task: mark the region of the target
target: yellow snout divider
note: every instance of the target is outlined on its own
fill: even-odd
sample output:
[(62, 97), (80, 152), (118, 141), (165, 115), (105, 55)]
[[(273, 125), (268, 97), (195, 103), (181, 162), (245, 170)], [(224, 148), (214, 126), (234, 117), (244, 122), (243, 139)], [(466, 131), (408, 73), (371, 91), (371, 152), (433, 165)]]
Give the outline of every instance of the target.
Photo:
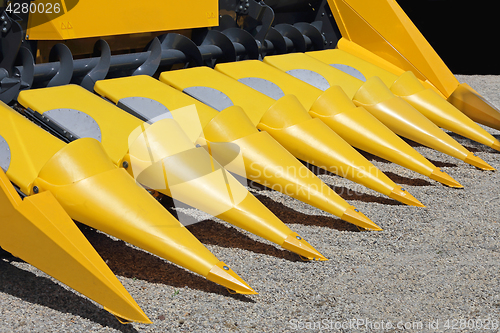
[(500, 130), (500, 111), (467, 84), (460, 83), (395, 0), (373, 0), (369, 1), (359, 0), (327, 0), (340, 30), (342, 37), (337, 44), (337, 48), (348, 52), (385, 69), (399, 76), (406, 71), (411, 71), (428, 88), (430, 87), (440, 94), (472, 120), (490, 127)]
[[(122, 323), (129, 322), (152, 323), (148, 318), (87, 240), (51, 193), (47, 191), (26, 198), (22, 200), (2, 169), (0, 167), (0, 244), (2, 248), (27, 262), (102, 305), (108, 311), (116, 316)], [(0, 108), (7, 108), (2, 102)]]
[[(328, 89), (331, 85), (339, 85), (353, 101), (355, 105), (361, 106), (368, 111), (394, 132), (399, 135), (459, 159), (484, 170), (494, 170), (494, 168), (465, 148), (452, 138), (426, 117), (400, 97), (395, 96), (379, 77), (371, 77), (364, 82), (359, 79), (340, 70), (302, 53), (291, 54), (267, 57), (263, 60), (267, 63), (320, 88)], [(300, 74), (297, 69), (304, 70), (313, 74), (311, 79)]]
[[(20, 188), (22, 192), (28, 195), (50, 191), (68, 214), (73, 219), (153, 253), (212, 280), (221, 278), (214, 277), (212, 270), (221, 262), (143, 188), (139, 187), (125, 170), (117, 168), (96, 139), (84, 138), (66, 144), (45, 131), (8, 107), (0, 108), (0, 134), (7, 142), (13, 155), (10, 166), (6, 173), (10, 180)], [(223, 277), (228, 281), (223, 286), (241, 293), (256, 293), (232, 271), (228, 269)], [(37, 90), (31, 90), (19, 95), (19, 102), (24, 105), (30, 105), (23, 97)]]
[(500, 150), (500, 142), (478, 125), (471, 119), (450, 103), (434, 90), (430, 88), (426, 88), (420, 80), (415, 76), (413, 72), (408, 71), (399, 76), (340, 49), (327, 50), (308, 52), (307, 54), (323, 62), (332, 66), (338, 66), (339, 69), (354, 70), (360, 73), (365, 80), (374, 76), (379, 77), (390, 90), (397, 96), (401, 97), (433, 122), (438, 126), (488, 146), (496, 150)]
[[(380, 228), (350, 205), (301, 163), (266, 132), (259, 132), (241, 108), (237, 106), (230, 106), (220, 112), (173, 88), (148, 76), (135, 76), (131, 77), (99, 81), (95, 88), (97, 93), (127, 110), (125, 103), (129, 98), (141, 98), (144, 102), (143, 110), (150, 109), (146, 106), (156, 103), (168, 110), (193, 143), (198, 143), (207, 149), (211, 155), (229, 171), (319, 208), (365, 229), (380, 230)], [(154, 117), (158, 115), (149, 115), (148, 118)]]
[(320, 119), (345, 140), (353, 146), (415, 171), (452, 187), (463, 187), (460, 184), (429, 161), (362, 107), (356, 107), (351, 100), (339, 86), (333, 86), (323, 91), (276, 68), (256, 60), (248, 60), (239, 62), (219, 64), (215, 66), (217, 70), (265, 94), (272, 96), (273, 90), (269, 88), (270, 84), (280, 95), (291, 94), (295, 95), (312, 117)]
[[(22, 99), (31, 109), (47, 117), (51, 116), (51, 110), (58, 108), (69, 108), (82, 113), (93, 120), (99, 126), (102, 143), (105, 150), (117, 166), (127, 166), (127, 171), (141, 184), (147, 188), (154, 189), (184, 203), (199, 209), (295, 252), (304, 258), (320, 260), (327, 260), (300, 236), (301, 246), (290, 249), (286, 241), (294, 232), (281, 221), (230, 174), (202, 147), (195, 147), (174, 119), (168, 119), (169, 111), (165, 109), (164, 114), (151, 124), (146, 123), (77, 85), (69, 85), (28, 91)], [(106, 80), (98, 83), (106, 85)]]
[(405, 203), (420, 206), (424, 206), (406, 191), (398, 186), (384, 174), (320, 120), (312, 118), (302, 106), (295, 96), (287, 95), (275, 100), (221, 73), (206, 67), (188, 69), (161, 73), (160, 79), (208, 104), (213, 106), (222, 101), (228, 101), (242, 107), (251, 120), (259, 129), (267, 132), (296, 157), (348, 179), (356, 182)]

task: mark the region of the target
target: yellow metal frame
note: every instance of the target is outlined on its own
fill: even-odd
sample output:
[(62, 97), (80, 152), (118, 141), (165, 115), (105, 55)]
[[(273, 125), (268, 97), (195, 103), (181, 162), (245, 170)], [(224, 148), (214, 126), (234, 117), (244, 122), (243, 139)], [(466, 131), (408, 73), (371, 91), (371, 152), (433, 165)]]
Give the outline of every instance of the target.
[(139, 33), (218, 26), (218, 0), (195, 0), (179, 1), (169, 0), (165, 1), (159, 0), (136, 1), (124, 0), (118, 2), (114, 1), (81, 0), (72, 8), (69, 0), (52, 1), (48, 0), (34, 0), (35, 8), (43, 8), (43, 4), (56, 3), (60, 4), (61, 10), (64, 14), (53, 12), (37, 12), (29, 15), (27, 34), (27, 39), (34, 40), (62, 40)]

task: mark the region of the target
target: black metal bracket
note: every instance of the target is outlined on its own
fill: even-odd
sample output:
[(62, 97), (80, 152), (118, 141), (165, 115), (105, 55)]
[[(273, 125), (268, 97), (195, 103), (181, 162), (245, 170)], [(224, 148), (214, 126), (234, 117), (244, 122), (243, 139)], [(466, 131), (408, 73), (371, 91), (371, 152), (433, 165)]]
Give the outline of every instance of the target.
[(22, 108), (21, 112), (24, 116), (32, 121), (56, 137), (65, 142), (69, 143), (80, 138), (75, 134), (63, 128), (57, 124), (50, 121), (50, 119), (39, 113), (29, 108)]

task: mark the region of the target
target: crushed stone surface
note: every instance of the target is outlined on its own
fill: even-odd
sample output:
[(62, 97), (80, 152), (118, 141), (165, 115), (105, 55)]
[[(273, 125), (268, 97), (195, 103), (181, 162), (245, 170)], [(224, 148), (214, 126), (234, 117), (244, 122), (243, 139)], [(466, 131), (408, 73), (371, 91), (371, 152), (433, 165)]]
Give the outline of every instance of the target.
[[(138, 324), (122, 325), (99, 305), (67, 287), (30, 265), (5, 253), (0, 254), (0, 332), (298, 332), (311, 331), (368, 332), (441, 332), (498, 331), (500, 324), (500, 171), (482, 171), (437, 151), (415, 144), (417, 150), (463, 185), (464, 189), (449, 188), (407, 169), (366, 154), (372, 163), (425, 204), (426, 208), (405, 206), (376, 192), (334, 175), (314, 170), (320, 178), (382, 228), (380, 232), (363, 232), (336, 217), (296, 200), (265, 188), (252, 188), (252, 193), (280, 218), (330, 260), (325, 262), (303, 262), (296, 256), (267, 241), (190, 208), (178, 208), (175, 212), (203, 221), (187, 227), (218, 257), (225, 262), (260, 294), (250, 296), (232, 295), (223, 288), (164, 260), (87, 227), (80, 226), (82, 231), (154, 324), (150, 325)], [(500, 76), (457, 76), (460, 82), (466, 82), (500, 108)], [(500, 168), (500, 152), (452, 133), (456, 140), (494, 167)], [(490, 133), (500, 140), (500, 131), (484, 127)]]

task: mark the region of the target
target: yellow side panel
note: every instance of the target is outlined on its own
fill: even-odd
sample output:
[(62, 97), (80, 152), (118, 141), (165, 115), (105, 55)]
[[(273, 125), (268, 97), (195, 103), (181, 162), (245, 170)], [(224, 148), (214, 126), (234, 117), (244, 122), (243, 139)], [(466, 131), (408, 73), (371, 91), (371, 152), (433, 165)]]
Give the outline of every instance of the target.
[[(12, 160), (6, 173), (10, 180), (18, 186), (24, 194), (31, 194), (33, 181), (38, 177), (40, 171), (48, 160), (61, 149), (65, 146), (65, 143), (59, 140), (50, 134), (34, 124), (2, 102), (0, 102), (0, 134), (10, 147), (11, 156)], [(37, 142), (37, 145), (33, 145), (32, 142)], [(44, 147), (44, 149), (39, 149), (39, 147)]]
[[(157, 0), (135, 1), (128, 0), (114, 1), (82, 0), (75, 5), (73, 0), (60, 0), (55, 2), (61, 5), (59, 14), (53, 11), (60, 7), (54, 7), (52, 13), (40, 12), (34, 13), (29, 16), (27, 39), (34, 40), (61, 40), (127, 34), (185, 29), (214, 26), (218, 26), (218, 0), (186, 0), (182, 1), (166, 0)], [(42, 5), (51, 2), (46, 0), (36, 0), (32, 3), (40, 4), (39, 8), (49, 8)]]
[(448, 68), (404, 12), (394, 0), (327, 0), (330, 6), (343, 37), (374, 53), (406, 71), (411, 71), (423, 81), (429, 80), (447, 97), (458, 87), (458, 82)]

